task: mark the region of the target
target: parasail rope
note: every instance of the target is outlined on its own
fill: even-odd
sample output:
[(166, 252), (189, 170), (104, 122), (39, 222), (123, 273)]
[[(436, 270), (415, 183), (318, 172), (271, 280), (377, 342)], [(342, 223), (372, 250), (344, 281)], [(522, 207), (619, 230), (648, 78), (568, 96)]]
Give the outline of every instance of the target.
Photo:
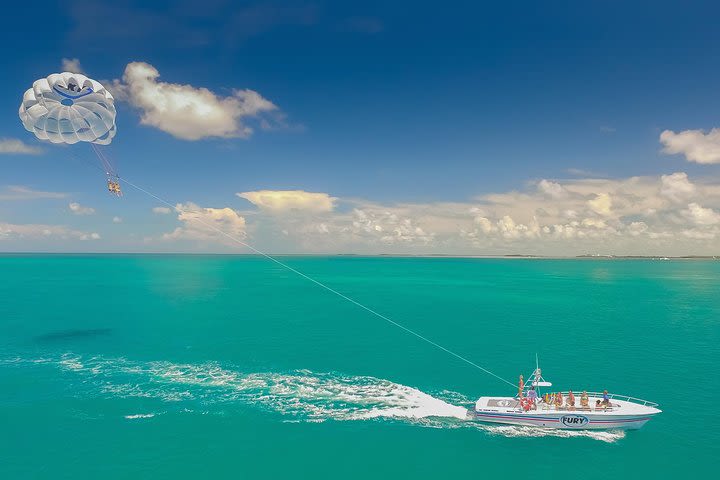
[(96, 155), (100, 160), (105, 168), (106, 174), (112, 177), (117, 177), (115, 171), (110, 162), (101, 150), (93, 143), (91, 143), (91, 146)]
[[(204, 221), (199, 218), (195, 218), (194, 220), (263, 257), (311, 282), (331, 293), (357, 306), (375, 316), (439, 349), (464, 362), (502, 381), (515, 388), (515, 384), (505, 379), (485, 368), (466, 358), (435, 342), (407, 327), (370, 308), (350, 297), (315, 279), (247, 243), (212, 224)], [(167, 201), (137, 185), (123, 177), (116, 177), (122, 182), (147, 195), (182, 214), (183, 210), (177, 205), (173, 205)]]

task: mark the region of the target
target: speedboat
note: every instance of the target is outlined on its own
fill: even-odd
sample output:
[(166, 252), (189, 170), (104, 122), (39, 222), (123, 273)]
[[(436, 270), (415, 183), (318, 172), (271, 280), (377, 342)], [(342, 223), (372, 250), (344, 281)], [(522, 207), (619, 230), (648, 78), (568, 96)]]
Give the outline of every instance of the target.
[(575, 392), (572, 396), (570, 391), (542, 394), (542, 390), (552, 386), (552, 383), (547, 381), (542, 377), (540, 367), (536, 367), (527, 384), (520, 382), (518, 395), (514, 397), (480, 397), (473, 408), (468, 413), (470, 418), (482, 422), (561, 429), (588, 430), (639, 429), (653, 417), (661, 412), (657, 403), (623, 395), (594, 392)]

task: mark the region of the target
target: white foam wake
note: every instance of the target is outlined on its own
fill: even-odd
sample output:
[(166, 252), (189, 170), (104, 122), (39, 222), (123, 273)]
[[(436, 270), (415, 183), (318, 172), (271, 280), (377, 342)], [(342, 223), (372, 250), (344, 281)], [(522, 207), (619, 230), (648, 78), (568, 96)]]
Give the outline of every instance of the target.
[(330, 419), (341, 420), (368, 419), (382, 417), (417, 419), (432, 417), (451, 417), (464, 419), (467, 412), (465, 408), (452, 405), (414, 388), (378, 378), (363, 376), (351, 376), (329, 373), (318, 373), (302, 370), (285, 373), (242, 373), (222, 368), (216, 364), (182, 365), (159, 362), (150, 364), (150, 373), (156, 381), (167, 382), (171, 385), (182, 385), (209, 388), (211, 392), (201, 390), (199, 394), (205, 396), (208, 392), (214, 401), (242, 400), (246, 403), (254, 403), (283, 414), (319, 421)]
[(139, 414), (125, 415), (124, 418), (127, 419), (143, 419), (152, 418), (156, 415), (153, 413), (148, 413), (146, 414)]
[(493, 435), (499, 435), (507, 437), (535, 437), (539, 438), (544, 437), (571, 438), (588, 438), (609, 443), (615, 442), (625, 437), (625, 432), (621, 430), (604, 431), (594, 430), (566, 430), (546, 428), (540, 428), (528, 426), (500, 425), (481, 425), (480, 428)]
[[(611, 443), (625, 436), (623, 432), (568, 431), (515, 426), (487, 425), (467, 420), (467, 407), (458, 405), (471, 403), (459, 393), (443, 391), (434, 396), (412, 387), (369, 376), (351, 376), (333, 373), (322, 373), (300, 370), (283, 373), (248, 373), (223, 367), (216, 363), (184, 364), (165, 362), (134, 362), (122, 358), (84, 357), (73, 354), (66, 354), (52, 361), (42, 360), (41, 364), (53, 364), (69, 375), (82, 375), (82, 385), (93, 384), (95, 393), (112, 398), (129, 398), (148, 399), (164, 402), (163, 410), (176, 403), (176, 412), (194, 412), (196, 404), (203, 413), (219, 413), (235, 407), (255, 406), (285, 416), (287, 421), (305, 421), (320, 422), (329, 420), (348, 421), (355, 420), (392, 419), (437, 428), (472, 428), (494, 435), (509, 437), (537, 437), (550, 436), (562, 438), (586, 437)], [(125, 415), (126, 420), (151, 418), (154, 413)], [(26, 363), (39, 363), (28, 359)]]

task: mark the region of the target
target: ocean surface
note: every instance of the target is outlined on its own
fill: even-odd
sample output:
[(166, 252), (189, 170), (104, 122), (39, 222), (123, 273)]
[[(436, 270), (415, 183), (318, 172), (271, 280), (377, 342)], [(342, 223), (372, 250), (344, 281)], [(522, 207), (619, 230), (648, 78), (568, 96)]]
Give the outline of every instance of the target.
[(284, 262), (512, 382), (532, 372), (537, 352), (545, 377), (561, 389), (607, 390), (659, 402), (663, 412), (639, 431), (588, 433), (484, 425), (464, 419), (466, 409), (482, 394), (512, 395), (515, 389), (265, 259), (251, 256), (107, 255), (0, 255), (0, 478), (184, 479), (189, 478), (402, 478), (425, 479), (476, 478), (689, 478), (712, 478), (720, 448), (720, 261), (494, 259), (354, 257), (281, 257)]

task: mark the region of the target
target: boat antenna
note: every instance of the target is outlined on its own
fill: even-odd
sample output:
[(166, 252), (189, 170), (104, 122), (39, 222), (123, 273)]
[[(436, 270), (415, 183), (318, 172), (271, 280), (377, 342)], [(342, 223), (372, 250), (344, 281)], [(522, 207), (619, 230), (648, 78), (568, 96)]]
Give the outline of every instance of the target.
[[(196, 217), (194, 221), (203, 225), (208, 228), (245, 247), (259, 255), (311, 282), (331, 293), (361, 308), (375, 316), (383, 320), (466, 363), (498, 379), (516, 389), (515, 384), (455, 352), (431, 340), (409, 328), (368, 307), (354, 299), (313, 278), (249, 244), (233, 235), (226, 232), (215, 225)], [(179, 204), (174, 205), (169, 202), (123, 177), (117, 177), (118, 180), (143, 193), (169, 207), (179, 213), (184, 213)]]

